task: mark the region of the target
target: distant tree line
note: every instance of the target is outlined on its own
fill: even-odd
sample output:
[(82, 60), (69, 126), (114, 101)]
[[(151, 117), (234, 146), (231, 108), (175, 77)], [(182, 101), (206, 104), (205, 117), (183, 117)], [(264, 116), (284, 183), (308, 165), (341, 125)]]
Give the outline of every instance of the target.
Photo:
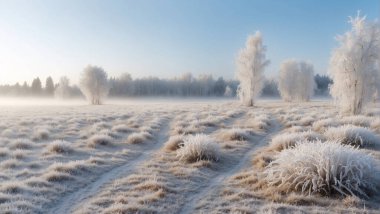
[[(42, 83), (41, 79), (38, 77), (32, 80), (32, 83), (29, 85), (26, 81), (21, 85), (17, 83), (13, 85), (6, 84), (4, 85), (0, 85), (0, 95), (7, 96), (24, 96), (47, 97), (53, 97), (55, 93), (57, 88), (59, 87), (59, 83), (55, 84), (52, 78), (50, 76), (44, 81), (46, 82)], [(70, 97), (81, 96), (81, 93), (79, 89), (76, 85), (72, 85), (74, 86), (70, 86), (67, 90), (70, 95)]]
[[(192, 97), (215, 96), (219, 97), (226, 96), (235, 97), (239, 82), (236, 80), (225, 80), (222, 76), (216, 79), (211, 75), (200, 75), (196, 78), (190, 73), (186, 73), (178, 77), (167, 79), (163, 79), (156, 77), (146, 77), (133, 79), (130, 74), (126, 73), (116, 77), (108, 78), (109, 92), (109, 97), (128, 97), (151, 96), (177, 96)], [(56, 97), (65, 98), (79, 97), (83, 96), (81, 91), (77, 85), (70, 85), (68, 77), (62, 77), (56, 84), (50, 76), (43, 82), (37, 76), (30, 85), (26, 81), (21, 85), (17, 83), (13, 85), (0, 85), (0, 95), (5, 96), (19, 96)], [(332, 81), (328, 76), (317, 74), (314, 78), (316, 83), (315, 92), (316, 95), (328, 95), (328, 88)], [(266, 97), (279, 97), (278, 82), (275, 78), (270, 79), (265, 79), (261, 96)]]

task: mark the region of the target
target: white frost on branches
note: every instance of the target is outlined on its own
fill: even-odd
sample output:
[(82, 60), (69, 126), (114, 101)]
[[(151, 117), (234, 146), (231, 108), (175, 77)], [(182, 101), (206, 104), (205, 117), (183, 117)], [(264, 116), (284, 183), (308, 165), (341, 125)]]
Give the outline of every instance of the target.
[(279, 87), (279, 91), (283, 100), (288, 102), (293, 101), (309, 101), (313, 94), (315, 86), (314, 75), (314, 69), (312, 64), (304, 61), (287, 60), (282, 63), (280, 68)]
[(352, 26), (352, 29), (343, 35), (337, 37), (340, 46), (333, 51), (330, 63), (329, 72), (334, 82), (330, 90), (331, 94), (335, 99), (344, 114), (360, 114), (362, 110), (373, 98), (380, 84), (379, 71), (380, 47), (380, 30), (378, 22), (367, 21), (365, 16), (361, 17), (359, 13), (355, 18), (350, 17), (350, 22)]
[(60, 99), (66, 99), (70, 97), (70, 92), (69, 79), (65, 76), (64, 76), (60, 78), (59, 84), (57, 88), (55, 90), (55, 97), (59, 98)]
[(80, 88), (82, 92), (86, 97), (89, 102), (94, 105), (98, 105), (101, 104), (104, 99), (108, 94), (109, 90), (107, 74), (101, 67), (94, 66), (88, 65), (83, 71), (81, 75), (80, 84)]
[(261, 33), (257, 31), (255, 34), (248, 37), (245, 48), (241, 50), (239, 55), (236, 61), (237, 69), (236, 75), (240, 83), (238, 89), (238, 95), (240, 99), (244, 104), (248, 106), (252, 106), (256, 97), (260, 94), (263, 87), (263, 83), (264, 77), (263, 73), (265, 68), (269, 63), (265, 56), (266, 50), (266, 46), (263, 45)]

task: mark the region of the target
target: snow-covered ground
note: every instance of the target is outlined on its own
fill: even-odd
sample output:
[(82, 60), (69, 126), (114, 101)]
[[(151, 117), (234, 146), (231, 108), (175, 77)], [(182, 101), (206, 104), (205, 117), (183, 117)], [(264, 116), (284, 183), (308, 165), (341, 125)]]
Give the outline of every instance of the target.
[[(280, 213), (289, 212), (312, 213), (344, 212), (351, 213), (380, 213), (380, 195), (377, 190), (380, 176), (380, 108), (374, 107), (364, 116), (341, 117), (330, 101), (322, 100), (302, 104), (286, 103), (276, 100), (262, 100), (253, 108), (244, 107), (233, 100), (156, 99), (148, 101), (144, 100), (110, 101), (108, 105), (89, 106), (79, 100), (74, 103), (52, 103), (44, 100), (36, 101), (2, 101), (0, 116), (0, 213), (232, 213)], [(333, 184), (329, 192), (318, 192), (312, 185), (322, 183), (319, 188), (325, 191), (322, 180), (300, 176), (277, 182), (274, 171), (281, 172), (281, 176), (287, 176), (285, 164), (277, 164), (285, 154), (301, 144), (310, 141), (316, 143), (321, 142), (332, 151), (328, 144), (339, 143), (335, 148), (347, 148), (348, 153), (354, 157), (343, 163), (357, 168), (348, 171), (343, 175), (334, 175), (338, 180), (345, 176), (362, 182), (350, 189), (346, 179), (340, 193)], [(317, 162), (331, 164), (326, 156), (316, 157), (306, 151), (301, 161), (311, 157)], [(289, 162), (297, 166), (298, 162), (290, 155)], [(315, 164), (300, 171), (312, 171)], [(301, 183), (302, 189), (291, 183)], [(358, 158), (366, 162), (355, 162)], [(322, 177), (327, 175), (318, 171)]]

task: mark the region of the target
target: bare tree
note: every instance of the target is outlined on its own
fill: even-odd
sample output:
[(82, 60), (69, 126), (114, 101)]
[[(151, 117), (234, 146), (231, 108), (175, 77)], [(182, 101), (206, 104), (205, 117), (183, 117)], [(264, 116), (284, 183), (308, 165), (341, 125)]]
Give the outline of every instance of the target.
[(83, 70), (80, 81), (80, 88), (82, 92), (86, 97), (89, 102), (94, 105), (98, 105), (101, 104), (104, 99), (108, 94), (109, 90), (107, 74), (101, 67), (93, 66), (89, 65)]
[(237, 69), (236, 75), (240, 83), (238, 89), (238, 94), (241, 102), (248, 106), (252, 106), (254, 103), (254, 99), (260, 94), (263, 87), (264, 73), (265, 68), (269, 63), (265, 55), (266, 51), (266, 47), (263, 45), (261, 33), (257, 31), (255, 34), (248, 37), (245, 48), (241, 50), (239, 55), (236, 61)]
[(379, 23), (367, 21), (365, 16), (362, 18), (359, 13), (355, 18), (350, 17), (350, 22), (352, 26), (352, 29), (341, 36), (337, 37), (340, 46), (333, 51), (330, 63), (329, 72), (333, 80), (333, 83), (330, 92), (337, 102), (341, 109), (341, 113), (357, 115), (361, 113), (363, 108), (370, 102), (376, 92), (377, 86), (379, 83), (379, 72), (380, 34)]

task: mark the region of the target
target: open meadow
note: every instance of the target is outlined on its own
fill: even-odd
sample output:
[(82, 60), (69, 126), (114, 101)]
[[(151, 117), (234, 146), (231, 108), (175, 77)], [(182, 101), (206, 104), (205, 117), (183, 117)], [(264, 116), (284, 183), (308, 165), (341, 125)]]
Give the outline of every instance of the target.
[(0, 214), (289, 214), (380, 214), (380, 0), (319, 1), (291, 0), (284, 1), (272, 0), (107, 0), (0, 0)]
[(255, 107), (244, 107), (234, 100), (171, 100), (111, 104), (95, 106), (81, 105), (3, 105), (0, 115), (0, 209), (2, 213), (286, 213), (379, 213), (380, 143), (380, 108), (374, 106), (362, 116), (340, 116), (331, 101), (315, 101), (307, 103), (286, 103), (274, 100), (258, 101)]

